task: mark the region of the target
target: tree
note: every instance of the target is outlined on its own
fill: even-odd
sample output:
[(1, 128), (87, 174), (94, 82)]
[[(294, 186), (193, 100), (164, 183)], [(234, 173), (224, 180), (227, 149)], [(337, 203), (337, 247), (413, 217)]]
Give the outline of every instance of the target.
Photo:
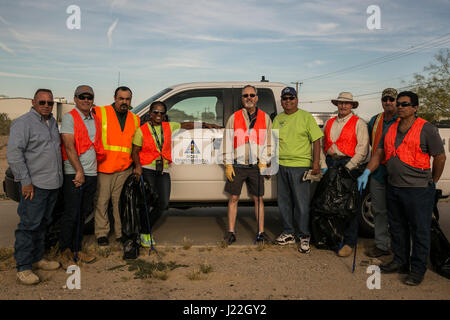
[(440, 50), (438, 54), (434, 57), (436, 61), (425, 67), (424, 70), (427, 74), (414, 74), (414, 81), (411, 85), (414, 91), (418, 94), (420, 103), (419, 104), (418, 115), (429, 121), (438, 121), (446, 118), (450, 118), (450, 73), (449, 66), (450, 52), (449, 48), (444, 50)]

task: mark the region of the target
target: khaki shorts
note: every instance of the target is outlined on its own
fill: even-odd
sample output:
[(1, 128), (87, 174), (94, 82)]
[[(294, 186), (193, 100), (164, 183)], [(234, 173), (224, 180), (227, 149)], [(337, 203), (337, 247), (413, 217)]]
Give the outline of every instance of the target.
[[(227, 180), (225, 186), (225, 192), (229, 193), (232, 195), (240, 195), (244, 181), (246, 182), (248, 191), (251, 195), (260, 196), (264, 196), (264, 177), (259, 174), (259, 170), (256, 165), (249, 168), (233, 166), (235, 174), (233, 178), (233, 183)], [(258, 185), (258, 177), (259, 179), (259, 188)]]

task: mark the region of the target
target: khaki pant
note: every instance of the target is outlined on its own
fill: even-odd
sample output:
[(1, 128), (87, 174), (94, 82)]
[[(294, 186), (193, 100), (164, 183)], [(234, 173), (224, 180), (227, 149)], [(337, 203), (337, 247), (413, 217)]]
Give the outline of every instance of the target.
[(119, 201), (122, 188), (127, 178), (133, 172), (131, 167), (126, 170), (120, 172), (110, 173), (98, 173), (97, 182), (97, 189), (95, 199), (95, 235), (97, 239), (101, 237), (108, 237), (110, 230), (110, 225), (108, 217), (108, 207), (110, 199), (111, 199), (113, 209), (114, 225), (114, 231), (116, 238), (120, 238), (122, 234), (121, 227), (121, 223), (119, 209)]

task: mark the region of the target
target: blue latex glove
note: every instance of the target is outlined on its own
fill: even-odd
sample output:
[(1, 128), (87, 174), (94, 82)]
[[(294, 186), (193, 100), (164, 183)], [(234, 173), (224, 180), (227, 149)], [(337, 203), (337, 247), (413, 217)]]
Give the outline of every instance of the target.
[(328, 168), (322, 168), (321, 170), (323, 175), (325, 175), (326, 171), (327, 173)]
[(369, 176), (371, 173), (371, 171), (370, 170), (366, 168), (361, 176), (357, 178), (358, 186), (358, 190), (361, 191), (366, 188), (366, 187), (368, 180)]

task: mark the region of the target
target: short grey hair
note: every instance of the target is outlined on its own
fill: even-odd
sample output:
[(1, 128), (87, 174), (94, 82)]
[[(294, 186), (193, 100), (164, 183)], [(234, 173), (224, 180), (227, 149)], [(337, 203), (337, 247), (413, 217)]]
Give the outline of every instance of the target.
[(242, 92), (247, 88), (253, 88), (255, 92), (256, 96), (257, 94), (257, 88), (254, 86), (249, 84), (245, 86), (244, 86), (242, 90)]

